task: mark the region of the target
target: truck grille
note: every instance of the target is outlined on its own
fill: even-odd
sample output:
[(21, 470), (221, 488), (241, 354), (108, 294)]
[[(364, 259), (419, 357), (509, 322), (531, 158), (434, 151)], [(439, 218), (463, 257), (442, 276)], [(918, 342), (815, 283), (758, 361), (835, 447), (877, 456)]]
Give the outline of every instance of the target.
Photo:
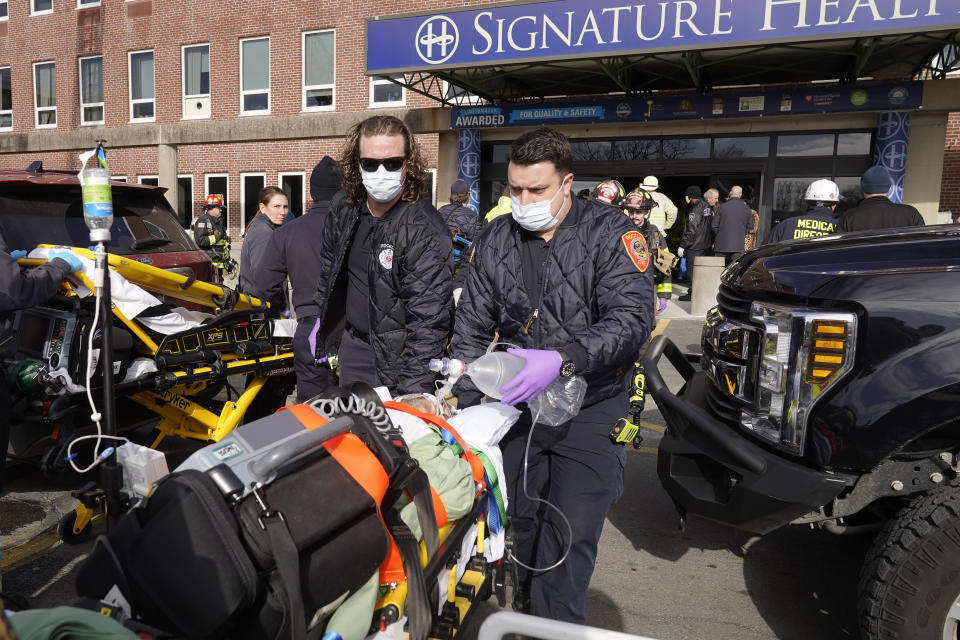
[(752, 300), (737, 293), (730, 287), (721, 283), (717, 297), (718, 305), (720, 311), (726, 318), (743, 322), (748, 322)]
[(741, 409), (751, 407), (756, 400), (756, 362), (758, 357), (760, 332), (757, 327), (728, 317), (721, 309), (715, 309), (707, 315), (701, 343), (703, 349), (702, 366), (711, 382), (707, 398), (711, 409), (719, 418), (729, 423), (738, 423)]

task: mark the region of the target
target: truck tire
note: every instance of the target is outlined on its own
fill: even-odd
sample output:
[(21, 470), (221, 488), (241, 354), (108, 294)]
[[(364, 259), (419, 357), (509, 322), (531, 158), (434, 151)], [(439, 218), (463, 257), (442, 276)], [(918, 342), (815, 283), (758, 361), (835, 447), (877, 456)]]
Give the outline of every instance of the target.
[(960, 484), (955, 482), (934, 493), (917, 498), (884, 527), (868, 553), (860, 576), (859, 601), (860, 626), (863, 639), (897, 638), (901, 640), (925, 640), (960, 637)]

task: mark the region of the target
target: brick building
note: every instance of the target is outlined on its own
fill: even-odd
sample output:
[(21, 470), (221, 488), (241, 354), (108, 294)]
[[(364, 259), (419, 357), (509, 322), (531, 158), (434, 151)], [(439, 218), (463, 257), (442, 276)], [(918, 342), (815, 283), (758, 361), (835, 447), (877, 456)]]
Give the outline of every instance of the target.
[[(292, 192), (292, 208), (298, 214), (310, 205), (308, 180), (313, 166), (325, 153), (337, 158), (345, 131), (362, 116), (383, 111), (409, 119), (411, 108), (436, 106), (434, 101), (389, 82), (364, 76), (365, 18), (377, 13), (410, 11), (421, 5), (405, 0), (342, 2), (323, 0), (308, 3), (286, 0), (266, 4), (244, 1), (218, 6), (179, 0), (0, 0), (0, 168), (23, 168), (38, 159), (48, 168), (79, 169), (78, 152), (104, 138), (111, 172), (116, 178), (174, 187), (169, 197), (186, 225), (208, 191), (225, 195), (231, 234), (239, 234), (256, 206), (256, 191), (264, 185), (282, 184)], [(438, 165), (438, 134), (425, 132), (419, 138), (434, 176)], [(442, 0), (439, 5), (467, 4)]]
[[(554, 123), (575, 142), (577, 190), (612, 176), (632, 185), (646, 174), (661, 175), (664, 190), (681, 200), (684, 186), (742, 184), (754, 194), (763, 230), (798, 207), (804, 186), (817, 177), (830, 177), (855, 190), (860, 173), (874, 162), (879, 113), (906, 107), (862, 105), (865, 93), (816, 83), (840, 76), (847, 85), (861, 78), (901, 83), (917, 75), (908, 71), (933, 55), (938, 42), (917, 45), (902, 29), (878, 30), (871, 45), (853, 32), (831, 52), (776, 51), (749, 39), (763, 36), (763, 29), (750, 31), (738, 47), (697, 50), (700, 30), (718, 29), (736, 10), (739, 22), (750, 13), (748, 6), (722, 9), (724, 2), (654, 3), (660, 12), (677, 11), (666, 34), (668, 53), (646, 53), (649, 30), (638, 48), (572, 59), (570, 51), (558, 53), (551, 64), (537, 66), (564, 42), (562, 24), (584, 17), (570, 1), (522, 3), (522, 8), (479, 0), (440, 0), (428, 6), (408, 0), (239, 3), (212, 6), (175, 0), (0, 0), (0, 168), (22, 168), (39, 159), (49, 168), (79, 169), (78, 153), (105, 139), (111, 171), (119, 179), (161, 184), (186, 226), (208, 192), (226, 196), (230, 234), (238, 236), (256, 208), (256, 192), (264, 185), (278, 184), (290, 191), (295, 214), (309, 207), (308, 174), (324, 153), (337, 157), (348, 128), (370, 113), (390, 113), (406, 120), (417, 133), (431, 170), (434, 201), (444, 202), (447, 188), (465, 168), (461, 134), (441, 100), (458, 91), (447, 78), (500, 103), (590, 94), (577, 103), (607, 119)], [(918, 206), (928, 222), (938, 221), (938, 211), (960, 209), (960, 115), (960, 80), (924, 80), (922, 105), (912, 107), (908, 157), (901, 181), (904, 199)], [(489, 54), (462, 66), (398, 60), (415, 49), (414, 31), (452, 22), (450, 15), (487, 25), (471, 47)], [(475, 126), (476, 201), (483, 210), (495, 200), (505, 176), (504, 154), (510, 140), (533, 119), (497, 126)], [(366, 53), (382, 43), (368, 41), (368, 23), (394, 25), (406, 14), (414, 32), (388, 42), (388, 72), (405, 71), (404, 86), (364, 75), (370, 68)], [(616, 42), (617, 19), (635, 9), (600, 3), (568, 45), (591, 38), (606, 46)], [(711, 119), (710, 100), (722, 104), (725, 91), (745, 90), (747, 112), (767, 100), (768, 114), (737, 113), (728, 106), (722, 119)], [(796, 107), (804, 99), (856, 102), (861, 108), (803, 112)], [(657, 121), (635, 117), (655, 104), (654, 98), (677, 102), (676, 113)], [(793, 3), (776, 3), (777, 22), (792, 26)], [(717, 13), (685, 17), (678, 11), (697, 3)], [(494, 59), (506, 45), (519, 56), (501, 64)], [(869, 17), (853, 0), (842, 0), (861, 21)], [(860, 51), (855, 69), (842, 47)], [(788, 61), (783, 70), (766, 60), (779, 55)], [(890, 96), (899, 96), (900, 87), (892, 83)]]

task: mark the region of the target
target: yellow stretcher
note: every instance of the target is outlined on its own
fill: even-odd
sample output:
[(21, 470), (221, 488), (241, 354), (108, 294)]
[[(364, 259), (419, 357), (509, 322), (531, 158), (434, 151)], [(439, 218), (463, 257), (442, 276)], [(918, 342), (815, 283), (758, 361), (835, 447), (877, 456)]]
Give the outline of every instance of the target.
[[(140, 391), (126, 396), (158, 415), (161, 419), (157, 425), (158, 435), (151, 447), (156, 447), (165, 436), (172, 435), (204, 441), (218, 441), (238, 425), (247, 409), (265, 383), (267, 375), (253, 375), (237, 400), (224, 402), (218, 414), (191, 399), (212, 383), (224, 380), (229, 376), (260, 372), (270, 368), (271, 375), (292, 371), (293, 362), (292, 341), (271, 353), (246, 357), (230, 351), (220, 353), (221, 366), (185, 366), (167, 372), (157, 389)], [(235, 292), (225, 287), (192, 279), (183, 274), (172, 272), (116, 255), (108, 254), (109, 267), (131, 282), (151, 293), (161, 295), (164, 299), (191, 303), (208, 308), (216, 312), (270, 307), (256, 298)], [(160, 347), (152, 335), (135, 320), (127, 317), (113, 304), (113, 316), (139, 340), (141, 355), (156, 356), (161, 354)], [(91, 291), (94, 285), (81, 271), (71, 275)], [(94, 252), (83, 248), (73, 248), (78, 255), (94, 260)], [(44, 260), (23, 258), (19, 263), (32, 266), (42, 264)], [(77, 294), (66, 281), (64, 285), (69, 297)], [(40, 245), (42, 249), (51, 245)]]
[[(189, 303), (209, 309), (213, 316), (210, 324), (197, 327), (194, 335), (172, 336), (157, 335), (135, 319), (126, 317), (115, 304), (111, 307), (116, 324), (123, 325), (135, 338), (135, 350), (139, 357), (154, 358), (158, 365), (158, 371), (136, 380), (114, 383), (117, 399), (127, 398), (161, 418), (156, 425), (157, 435), (151, 446), (155, 449), (166, 436), (176, 436), (208, 442), (217, 442), (237, 427), (270, 376), (286, 374), (293, 370), (292, 339), (274, 339), (266, 313), (241, 313), (267, 309), (269, 305), (253, 297), (237, 293), (226, 287), (205, 282), (109, 253), (108, 266), (128, 281), (168, 302)], [(74, 513), (67, 514), (68, 526), (61, 526), (61, 537), (70, 542), (79, 542), (90, 532), (87, 527), (94, 510), (81, 504)], [(235, 375), (246, 375), (246, 384), (235, 400), (210, 398), (208, 392)], [(70, 300), (79, 299), (78, 290), (65, 279), (61, 291)], [(69, 275), (92, 292), (94, 284), (82, 271)], [(23, 266), (34, 267), (44, 263), (44, 259), (22, 258), (17, 261)], [(94, 260), (94, 252), (84, 248), (72, 248), (79, 256)], [(78, 407), (86, 404), (85, 394), (77, 393), (72, 401)], [(83, 299), (81, 304), (93, 303), (93, 295)], [(204, 358), (191, 358), (192, 353), (202, 354)]]

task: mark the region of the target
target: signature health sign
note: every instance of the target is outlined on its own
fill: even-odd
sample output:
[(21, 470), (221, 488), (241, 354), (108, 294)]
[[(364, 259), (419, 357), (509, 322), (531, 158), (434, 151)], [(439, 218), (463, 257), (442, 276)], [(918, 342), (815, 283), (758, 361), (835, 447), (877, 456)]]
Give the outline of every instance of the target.
[(863, 37), (912, 32), (927, 32), (960, 28), (960, 0), (635, 0), (628, 2), (605, 0), (557, 0), (485, 7), (411, 16), (372, 18), (367, 21), (367, 73), (371, 75), (442, 68), (621, 55), (753, 45), (768, 43)]

